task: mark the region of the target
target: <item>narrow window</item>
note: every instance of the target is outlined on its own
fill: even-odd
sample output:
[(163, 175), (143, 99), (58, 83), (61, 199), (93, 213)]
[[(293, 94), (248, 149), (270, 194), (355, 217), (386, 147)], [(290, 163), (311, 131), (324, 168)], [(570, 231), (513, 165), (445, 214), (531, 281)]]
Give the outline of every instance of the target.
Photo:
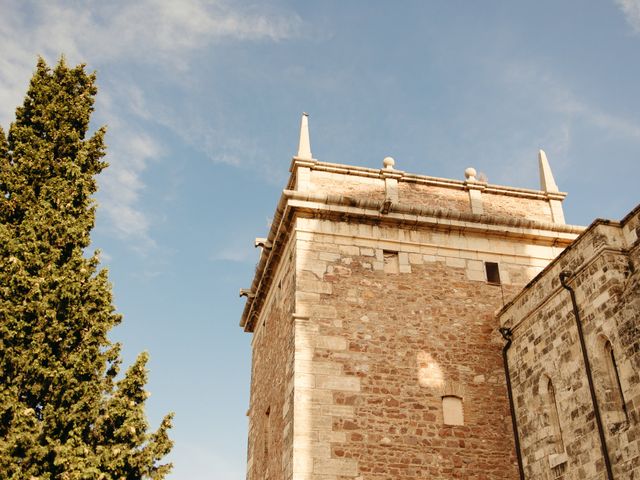
[(555, 390), (553, 385), (551, 379), (548, 379), (546, 387), (547, 401), (547, 408), (551, 430), (550, 440), (555, 446), (555, 453), (564, 453), (564, 447), (561, 428), (559, 419), (558, 406), (556, 401)]
[(493, 284), (499, 285), (501, 283), (498, 263), (492, 262), (485, 262), (485, 266), (487, 281), (488, 283)]
[(395, 274), (399, 273), (399, 259), (398, 252), (394, 251), (389, 251), (383, 250), (384, 264), (384, 273), (390, 273)]
[(610, 341), (606, 340), (604, 347), (604, 355), (607, 366), (608, 379), (609, 381), (608, 389), (611, 393), (611, 398), (609, 399), (612, 405), (612, 410), (619, 412), (622, 414), (617, 418), (618, 422), (624, 421), (628, 421), (628, 413), (626, 407), (618, 370), (612, 345)]
[(452, 395), (442, 396), (442, 405), (444, 424), (447, 425), (464, 425), (464, 416), (463, 411), (462, 398)]
[(266, 409), (265, 416), (264, 445), (265, 466), (268, 464), (269, 448), (271, 428), (270, 421), (270, 406)]

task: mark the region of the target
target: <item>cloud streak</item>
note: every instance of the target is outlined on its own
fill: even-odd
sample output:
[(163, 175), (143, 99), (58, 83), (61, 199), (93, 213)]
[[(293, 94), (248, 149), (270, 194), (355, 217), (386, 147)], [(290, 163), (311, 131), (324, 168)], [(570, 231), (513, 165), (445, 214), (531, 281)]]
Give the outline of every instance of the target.
[[(3, 46), (3, 54), (0, 58), (0, 123), (6, 125), (12, 118), (11, 112), (21, 102), (38, 55), (43, 55), (52, 63), (63, 52), (70, 63), (90, 61), (91, 68), (106, 66), (116, 62), (133, 62), (134, 68), (152, 67), (167, 79), (173, 78), (173, 71), (188, 71), (194, 54), (216, 43), (228, 41), (265, 41), (276, 42), (299, 35), (303, 23), (297, 15), (223, 0), (153, 0), (75, 3), (63, 1), (37, 2), (4, 1), (0, 18), (0, 42)], [(97, 107), (97, 120), (109, 125), (109, 152), (107, 158), (111, 165), (100, 178), (102, 188), (101, 204), (110, 225), (111, 233), (120, 238), (134, 241), (137, 249), (144, 252), (155, 245), (150, 235), (151, 223), (148, 215), (140, 205), (145, 187), (143, 175), (152, 159), (160, 157), (164, 152), (162, 141), (146, 131), (146, 124), (162, 124), (184, 138), (185, 132), (181, 125), (155, 117), (157, 108), (152, 113), (145, 102), (144, 85), (136, 83), (136, 78), (127, 77), (121, 84), (107, 83), (101, 86)], [(232, 152), (222, 151), (218, 160), (233, 164), (238, 163)], [(204, 137), (212, 145), (224, 135), (207, 130)]]
[(640, 34), (640, 0), (615, 0), (615, 2), (622, 11), (624, 15), (626, 20), (632, 28), (636, 34)]
[(585, 100), (579, 98), (549, 73), (532, 64), (524, 64), (518, 63), (510, 65), (505, 76), (507, 83), (518, 86), (518, 88), (525, 91), (537, 98), (538, 104), (550, 111), (560, 113), (572, 118), (580, 119), (606, 132), (611, 135), (640, 140), (640, 125), (626, 118), (612, 114)]
[[(0, 37), (8, 54), (2, 64), (10, 68), (10, 73), (26, 65), (28, 71), (32, 69), (34, 52), (55, 58), (63, 51), (72, 62), (91, 60), (91, 64), (132, 58), (138, 61), (184, 67), (188, 65), (188, 53), (204, 49), (213, 43), (227, 40), (246, 41), (266, 40), (279, 41), (299, 35), (302, 30), (302, 20), (296, 15), (273, 12), (255, 7), (241, 6), (220, 0), (141, 0), (134, 2), (88, 2), (85, 8), (79, 8), (77, 4), (63, 1), (37, 2), (23, 2), (8, 0), (0, 20)], [(4, 70), (0, 79), (3, 83), (11, 77)]]

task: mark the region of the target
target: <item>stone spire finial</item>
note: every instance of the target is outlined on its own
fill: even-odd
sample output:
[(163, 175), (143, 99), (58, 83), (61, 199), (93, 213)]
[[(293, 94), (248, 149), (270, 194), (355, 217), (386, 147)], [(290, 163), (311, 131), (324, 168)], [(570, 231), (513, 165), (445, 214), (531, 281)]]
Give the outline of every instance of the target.
[(301, 120), (300, 132), (298, 152), (295, 158), (307, 160), (312, 160), (312, 155), (310, 145), (310, 140), (308, 122), (308, 114), (303, 112)]
[(540, 187), (542, 191), (549, 192), (559, 192), (558, 186), (555, 182), (550, 166), (545, 153), (541, 148), (538, 155), (539, 162), (540, 182)]

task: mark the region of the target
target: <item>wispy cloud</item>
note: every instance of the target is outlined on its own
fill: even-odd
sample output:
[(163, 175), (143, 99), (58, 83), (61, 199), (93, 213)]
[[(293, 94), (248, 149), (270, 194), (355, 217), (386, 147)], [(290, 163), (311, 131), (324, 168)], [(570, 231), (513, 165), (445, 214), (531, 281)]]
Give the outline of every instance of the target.
[(559, 112), (581, 117), (589, 123), (611, 134), (619, 136), (640, 139), (640, 125), (628, 119), (608, 113), (583, 101), (565, 95), (564, 98), (559, 100), (555, 106)]
[(1, 84), (9, 84), (16, 72), (31, 71), (34, 52), (55, 58), (63, 52), (74, 62), (90, 60), (92, 64), (129, 58), (148, 63), (160, 63), (172, 68), (189, 66), (189, 53), (209, 47), (212, 43), (228, 40), (254, 41), (259, 40), (279, 41), (299, 35), (302, 30), (302, 21), (296, 14), (273, 11), (263, 7), (247, 6), (222, 0), (151, 0), (102, 2), (96, 1), (86, 2), (84, 9), (74, 2), (63, 1), (35, 2), (8, 0), (3, 7), (3, 14), (0, 20), (0, 34), (6, 54), (3, 60), (4, 67), (0, 77)]
[(109, 159), (113, 162), (117, 162), (117, 168), (107, 169), (101, 178), (101, 184), (106, 200), (103, 207), (114, 229), (115, 234), (121, 238), (132, 238), (139, 241), (139, 246), (145, 250), (156, 245), (149, 235), (149, 221), (146, 215), (137, 206), (141, 194), (145, 187), (141, 179), (141, 175), (147, 167), (149, 161), (161, 155), (161, 147), (150, 137), (143, 133), (136, 135), (120, 131), (116, 149), (112, 149)]
[(209, 256), (209, 260), (214, 261), (246, 262), (255, 259), (257, 255), (252, 247), (245, 242), (242, 244), (238, 243), (224, 247), (215, 251)]
[(501, 157), (512, 159), (507, 165), (501, 165), (497, 177), (489, 180), (510, 184), (521, 184), (537, 187), (532, 182), (532, 178), (537, 178), (535, 157), (537, 148), (542, 148), (547, 152), (558, 181), (563, 183), (563, 177), (577, 161), (584, 162), (584, 157), (579, 160), (575, 157), (575, 139), (596, 132), (599, 138), (617, 143), (625, 141), (640, 142), (640, 124), (633, 118), (618, 114), (596, 99), (578, 94), (568, 81), (564, 80), (550, 68), (545, 68), (540, 62), (516, 60), (502, 66), (502, 74), (496, 77), (501, 83), (501, 89), (509, 99), (512, 112), (524, 109), (527, 113), (527, 117), (518, 119), (528, 126), (524, 134), (518, 133), (514, 139), (508, 136), (503, 137)]
[(527, 92), (536, 99), (538, 105), (547, 110), (565, 115), (570, 119), (579, 119), (600, 129), (611, 135), (636, 139), (640, 139), (640, 125), (632, 120), (609, 112), (589, 101), (578, 97), (566, 86), (549, 72), (532, 63), (516, 63), (510, 65), (505, 76), (506, 81), (522, 90)]
[[(170, 80), (174, 71), (190, 70), (193, 55), (217, 42), (232, 41), (280, 41), (300, 34), (303, 22), (297, 15), (272, 9), (262, 5), (254, 6), (220, 0), (152, 0), (79, 3), (59, 0), (47, 2), (4, 0), (0, 17), (0, 42), (3, 46), (3, 53), (0, 57), (0, 123), (7, 124), (15, 107), (21, 102), (38, 54), (53, 62), (63, 52), (70, 63), (89, 62), (91, 68), (101, 67), (123, 61), (134, 61), (136, 66), (148, 64)], [(114, 83), (102, 84), (97, 106), (98, 121), (109, 125), (109, 152), (107, 158), (111, 165), (101, 177), (101, 203), (114, 235), (133, 241), (134, 247), (143, 252), (155, 245), (150, 234), (151, 220), (140, 204), (145, 187), (143, 175), (151, 160), (163, 155), (162, 141), (147, 130), (149, 124), (159, 123), (183, 137), (190, 131), (209, 146), (227, 144), (230, 148), (218, 150), (216, 161), (238, 164), (237, 148), (221, 133), (199, 124), (193, 129), (185, 130), (180, 122), (167, 121), (173, 114), (163, 112), (162, 107), (151, 110), (146, 103), (144, 87), (130, 77), (119, 84)]]
[(627, 21), (634, 31), (635, 33), (640, 34), (640, 0), (615, 0), (615, 2), (622, 11)]
[[(108, 123), (107, 145), (109, 145), (107, 159), (111, 165), (101, 175), (99, 179), (101, 189), (99, 194), (102, 212), (106, 215), (112, 234), (121, 239), (131, 240), (130, 244), (136, 251), (147, 252), (156, 245), (150, 234), (150, 221), (147, 215), (139, 205), (141, 196), (145, 188), (142, 177), (150, 161), (160, 158), (164, 152), (161, 143), (146, 133), (135, 121), (136, 115), (144, 119), (147, 111), (143, 100), (136, 88), (113, 88), (98, 96), (97, 103), (99, 113), (98, 121)], [(119, 113), (123, 109), (122, 104), (127, 104), (130, 115), (126, 121)]]

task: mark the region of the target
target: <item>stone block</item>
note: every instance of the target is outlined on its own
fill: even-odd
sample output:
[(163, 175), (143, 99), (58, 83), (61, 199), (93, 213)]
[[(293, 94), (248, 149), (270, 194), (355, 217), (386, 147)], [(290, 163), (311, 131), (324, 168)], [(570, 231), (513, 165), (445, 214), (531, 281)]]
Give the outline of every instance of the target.
[(325, 349), (330, 350), (346, 350), (348, 345), (346, 338), (335, 336), (316, 336), (314, 340), (315, 346), (317, 348)]
[(466, 266), (466, 260), (461, 258), (449, 257), (447, 257), (445, 262), (447, 266), (455, 268), (465, 268)]
[(298, 280), (297, 285), (298, 290), (304, 292), (322, 294), (332, 294), (332, 285), (331, 283), (318, 280)]
[(315, 388), (315, 378), (313, 374), (311, 374), (300, 372), (294, 372), (294, 378), (295, 388)]
[(329, 405), (321, 407), (321, 414), (323, 415), (336, 416), (344, 418), (349, 418), (353, 417), (355, 413), (355, 409), (353, 406), (337, 405)]
[(347, 440), (347, 436), (345, 432), (339, 431), (321, 431), (323, 432), (318, 432), (318, 436), (319, 442), (338, 443), (345, 443)]
[(311, 399), (314, 404), (323, 405), (329, 405), (333, 404), (333, 394), (331, 391), (323, 390), (315, 390), (311, 392)]
[(409, 263), (411, 264), (422, 265), (424, 262), (423, 255), (419, 253), (410, 253), (409, 256)]
[(558, 453), (550, 454), (548, 460), (549, 458), (549, 464), (550, 468), (554, 468), (558, 466), (567, 462), (568, 460), (568, 456), (566, 452), (561, 452), (563, 453)]
[(420, 252), (424, 255), (436, 255), (437, 253), (437, 248), (436, 246), (428, 245), (420, 245)]
[(468, 270), (476, 271), (480, 271), (484, 272), (485, 268), (484, 266), (484, 262), (477, 260), (468, 260), (467, 259), (466, 264)]
[(342, 374), (343, 368), (342, 364), (334, 362), (315, 360), (302, 360), (295, 363), (295, 371), (299, 372), (315, 374), (325, 374), (338, 375)]
[(293, 456), (293, 463), (292, 467), (294, 472), (294, 478), (303, 478), (301, 477), (295, 477), (295, 475), (299, 474), (310, 473), (313, 471), (313, 459), (310, 454), (309, 450), (305, 449), (294, 449)]
[(360, 391), (360, 380), (358, 377), (348, 376), (326, 375), (316, 375), (316, 388), (325, 389), (347, 391), (351, 391), (353, 392)]
[(318, 256), (319, 260), (325, 261), (328, 262), (334, 262), (340, 259), (341, 257), (342, 256), (338, 253), (326, 252), (319, 252)]
[(320, 293), (314, 293), (299, 291), (295, 293), (296, 304), (301, 303), (318, 303), (320, 300)]
[(311, 316), (319, 318), (335, 318), (337, 314), (336, 307), (329, 305), (314, 305), (310, 307)]
[(334, 459), (314, 459), (313, 466), (313, 472), (318, 474), (342, 476), (354, 476), (358, 474), (357, 461), (350, 459), (342, 459), (336, 458)]
[(326, 262), (317, 260), (311, 260), (301, 264), (301, 270), (305, 270), (314, 274), (317, 279), (322, 279), (327, 270), (327, 266)]
[(328, 415), (322, 415), (319, 409), (311, 412), (313, 413), (310, 416), (310, 428), (315, 431), (331, 431), (333, 427), (333, 418)]

